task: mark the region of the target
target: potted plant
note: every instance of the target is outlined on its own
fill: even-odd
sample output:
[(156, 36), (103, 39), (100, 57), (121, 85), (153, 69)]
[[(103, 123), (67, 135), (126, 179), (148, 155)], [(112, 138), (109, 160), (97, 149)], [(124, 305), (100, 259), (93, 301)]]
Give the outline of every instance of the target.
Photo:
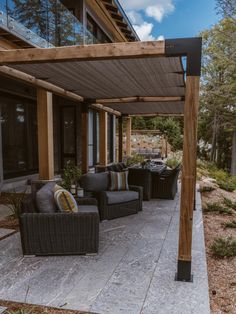
[(62, 181), (62, 186), (67, 190), (69, 190), (72, 194), (77, 195), (80, 190), (79, 184), (78, 182), (82, 174), (81, 168), (69, 162), (63, 170)]

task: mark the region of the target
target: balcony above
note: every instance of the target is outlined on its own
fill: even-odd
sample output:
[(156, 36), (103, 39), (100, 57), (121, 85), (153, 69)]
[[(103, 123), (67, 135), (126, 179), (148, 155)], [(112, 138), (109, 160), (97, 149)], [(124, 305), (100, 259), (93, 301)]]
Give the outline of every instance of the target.
[(4, 0), (0, 2), (0, 36), (9, 40), (14, 43), (19, 44), (24, 48), (32, 46), (42, 48), (46, 48), (58, 46), (67, 46), (87, 44), (95, 44), (97, 41), (93, 35), (86, 29), (83, 26), (71, 12), (57, 0), (35, 0), (31, 1), (25, 0), (18, 2), (11, 0)]

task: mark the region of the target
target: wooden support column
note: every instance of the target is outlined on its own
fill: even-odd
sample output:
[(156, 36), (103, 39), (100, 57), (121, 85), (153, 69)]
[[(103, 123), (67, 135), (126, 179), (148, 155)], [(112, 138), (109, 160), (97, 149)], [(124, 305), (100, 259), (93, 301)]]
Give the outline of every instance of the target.
[(131, 117), (127, 117), (126, 122), (126, 154), (127, 156), (131, 156), (131, 134), (132, 122)]
[(118, 123), (119, 135), (118, 144), (119, 142), (118, 147), (118, 161), (121, 162), (123, 161), (123, 118), (121, 115), (118, 119)]
[(186, 85), (186, 96), (184, 114), (184, 133), (183, 158), (181, 188), (180, 217), (179, 242), (178, 261), (177, 280), (186, 281), (192, 281), (191, 270), (191, 265), (192, 235), (193, 213), (196, 184), (196, 168), (197, 146), (197, 121), (199, 101), (199, 76), (187, 76)]
[(38, 88), (37, 91), (37, 110), (38, 132), (38, 145), (39, 167), (39, 180), (50, 180), (54, 179), (54, 160), (53, 137), (53, 112), (52, 93), (48, 92), (44, 89)]
[(103, 111), (100, 111), (99, 114), (99, 143), (100, 161), (100, 165), (105, 166), (107, 166), (107, 112)]
[(88, 149), (89, 133), (88, 135), (89, 129), (89, 119), (88, 115), (89, 115), (88, 109), (89, 107), (87, 103), (83, 103), (82, 108), (82, 173), (87, 173), (89, 169), (89, 154)]

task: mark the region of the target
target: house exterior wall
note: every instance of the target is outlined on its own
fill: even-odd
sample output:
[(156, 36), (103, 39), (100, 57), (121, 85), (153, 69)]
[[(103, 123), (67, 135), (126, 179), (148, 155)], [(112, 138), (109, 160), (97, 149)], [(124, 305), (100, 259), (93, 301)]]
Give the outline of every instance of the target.
[[(55, 174), (59, 174), (65, 165), (67, 159), (73, 159), (77, 165), (81, 166), (82, 154), (81, 150), (82, 144), (82, 108), (83, 104), (74, 102), (58, 96), (53, 95), (53, 126), (54, 148), (54, 164)], [(24, 161), (17, 161), (23, 165), (15, 175), (7, 174), (4, 165), (6, 165), (6, 158), (7, 154), (4, 151), (4, 137), (7, 132), (14, 132), (17, 130), (3, 130), (4, 119), (9, 118), (3, 116), (4, 112), (4, 99), (15, 99), (9, 106), (12, 106), (11, 114), (15, 115), (12, 119), (26, 119), (26, 116), (17, 115), (16, 110), (24, 110), (28, 107), (27, 120), (32, 119), (31, 112), (36, 112), (37, 104), (36, 94), (37, 92), (36, 88), (14, 79), (4, 77), (0, 75), (0, 119), (1, 123), (0, 132), (0, 186), (2, 190), (14, 187), (15, 182), (27, 181), (28, 179), (37, 177), (38, 171), (38, 167), (32, 167), (32, 171), (24, 170)], [(89, 25), (88, 19), (91, 18), (97, 28), (101, 40), (114, 42), (127, 40), (119, 29), (118, 29), (105, 10), (99, 6), (97, 0), (92, 0), (88, 1), (84, 0), (63, 0), (62, 3), (75, 15), (86, 29)], [(65, 157), (63, 154), (63, 121), (62, 117), (63, 110), (70, 112), (65, 108), (70, 108), (75, 114), (73, 122), (74, 127), (75, 157)], [(94, 116), (93, 123), (94, 134), (90, 135), (93, 137), (93, 151), (90, 152), (90, 166), (93, 166), (99, 162), (99, 138), (97, 138), (97, 132), (98, 126), (96, 121), (97, 111), (91, 111)], [(0, 49), (4, 50), (22, 48), (23, 43), (18, 43), (16, 35), (11, 35), (0, 38)], [(114, 133), (109, 137), (111, 145), (107, 148), (109, 152), (109, 158), (111, 161), (115, 160), (115, 117), (111, 115), (109, 119), (109, 132)], [(27, 144), (28, 156), (33, 155), (37, 146), (37, 138), (36, 143), (28, 145), (27, 138), (22, 146)], [(27, 121), (21, 121), (26, 124), (24, 130), (29, 138), (32, 134), (32, 125)], [(24, 109), (17, 109), (17, 103), (22, 104)], [(34, 47), (36, 43), (28, 41), (28, 45)], [(12, 147), (12, 156), (16, 148)], [(26, 157), (28, 164), (31, 157)], [(91, 129), (91, 125), (89, 125), (88, 129)], [(110, 121), (114, 121), (112, 125)]]

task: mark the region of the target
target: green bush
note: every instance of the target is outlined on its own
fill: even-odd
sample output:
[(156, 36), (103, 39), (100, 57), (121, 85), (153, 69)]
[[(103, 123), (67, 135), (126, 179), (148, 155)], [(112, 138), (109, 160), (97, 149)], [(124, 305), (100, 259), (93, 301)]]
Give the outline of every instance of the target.
[(229, 237), (225, 239), (221, 237), (219, 237), (215, 239), (214, 240), (210, 247), (210, 250), (213, 255), (220, 258), (236, 256), (236, 240), (231, 237)]
[(236, 188), (235, 184), (230, 180), (229, 179), (226, 181), (217, 181), (217, 183), (221, 189), (222, 189), (229, 192), (233, 192)]
[(210, 192), (216, 189), (214, 186), (201, 186), (199, 189), (200, 192), (202, 193), (206, 192)]
[(224, 204), (230, 208), (234, 210), (236, 210), (236, 202), (233, 202), (232, 200), (225, 197), (224, 198)]
[(227, 222), (222, 224), (223, 227), (226, 228), (236, 228), (236, 222), (234, 219), (233, 221)]
[(173, 169), (179, 165), (180, 163), (180, 161), (176, 158), (170, 158), (168, 159), (167, 159), (165, 163), (167, 166), (168, 167), (172, 168)]
[(127, 157), (126, 161), (125, 163), (127, 167), (132, 165), (137, 164), (144, 162), (145, 159), (144, 156), (137, 154), (132, 155), (131, 157)]
[(14, 190), (13, 191), (6, 193), (2, 194), (4, 197), (6, 201), (6, 205), (11, 211), (13, 217), (15, 218), (19, 218), (22, 208), (22, 203), (26, 195), (26, 191), (22, 192), (19, 193)]
[(204, 210), (204, 212), (213, 212), (221, 214), (226, 214), (231, 215), (233, 214), (232, 210), (226, 207), (225, 207), (218, 203), (207, 203), (207, 207)]

